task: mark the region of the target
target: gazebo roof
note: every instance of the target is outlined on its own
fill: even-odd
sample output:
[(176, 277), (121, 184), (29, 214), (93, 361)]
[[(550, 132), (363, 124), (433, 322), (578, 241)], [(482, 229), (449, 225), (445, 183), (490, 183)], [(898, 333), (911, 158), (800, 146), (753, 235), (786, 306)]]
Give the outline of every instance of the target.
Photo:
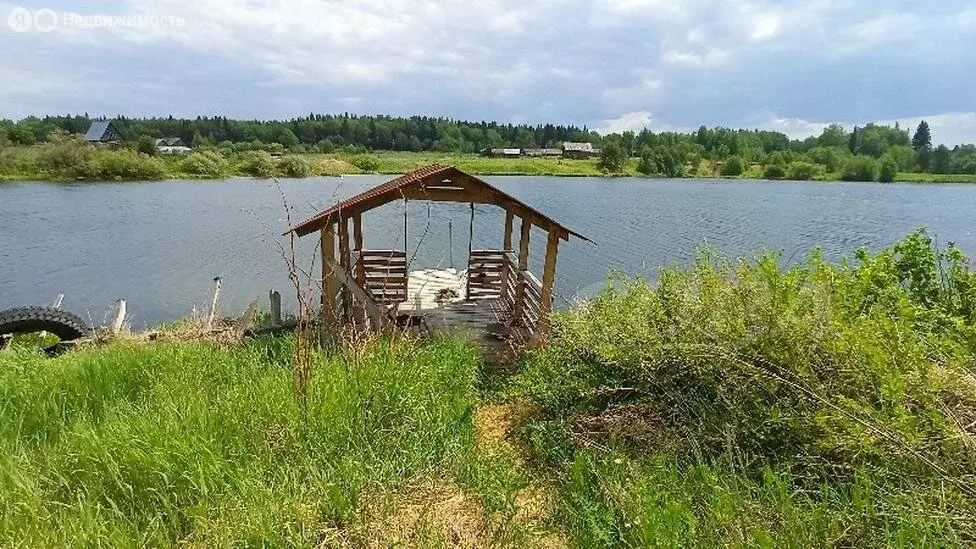
[(345, 217), (357, 215), (398, 199), (444, 201), (466, 203), (492, 204), (510, 210), (545, 230), (557, 233), (563, 240), (568, 240), (570, 235), (592, 242), (586, 237), (566, 227), (530, 206), (484, 181), (455, 167), (438, 164), (431, 164), (382, 184), (341, 202), (290, 228), (286, 234), (293, 232), (299, 236), (304, 236)]

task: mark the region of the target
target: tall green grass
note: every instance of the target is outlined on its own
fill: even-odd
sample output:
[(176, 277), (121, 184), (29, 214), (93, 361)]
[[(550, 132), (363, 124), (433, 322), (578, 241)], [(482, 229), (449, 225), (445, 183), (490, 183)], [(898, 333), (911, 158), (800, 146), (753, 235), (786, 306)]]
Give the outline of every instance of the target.
[(622, 280), (591, 302), (559, 318), (553, 345), (530, 358), (518, 381), (522, 392), (543, 406), (548, 415), (529, 429), (538, 458), (554, 469), (561, 496), (561, 517), (576, 541), (583, 546), (631, 545), (898, 546), (949, 546), (976, 543), (976, 353), (976, 275), (968, 270), (968, 259), (953, 245), (938, 251), (922, 230), (875, 256), (862, 251), (851, 262), (831, 266), (814, 254), (802, 265), (783, 269), (776, 253), (751, 261), (722, 260), (704, 252), (690, 270), (665, 269), (656, 288), (641, 280)]
[(311, 546), (352, 521), (365, 496), (395, 489), (412, 479), (442, 475), (470, 455), (473, 444), (472, 410), (476, 397), (477, 356), (471, 345), (451, 340), (416, 343), (379, 344), (344, 356), (318, 356), (312, 369), (311, 392), (307, 414), (296, 404), (289, 367), (289, 340), (266, 339), (228, 350), (201, 343), (176, 343), (147, 346), (118, 344), (105, 349), (75, 352), (53, 361), (22, 353), (0, 353), (0, 546), (137, 546), (185, 543), (202, 545)]

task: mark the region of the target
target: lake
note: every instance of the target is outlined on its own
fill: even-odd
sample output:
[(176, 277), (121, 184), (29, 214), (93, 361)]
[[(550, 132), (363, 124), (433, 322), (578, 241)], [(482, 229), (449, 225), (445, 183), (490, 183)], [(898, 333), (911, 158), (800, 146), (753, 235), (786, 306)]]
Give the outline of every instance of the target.
[[(0, 184), (0, 308), (49, 304), (59, 292), (65, 294), (64, 307), (99, 324), (105, 321), (119, 297), (127, 298), (132, 326), (137, 329), (180, 318), (209, 305), (214, 275), (223, 277), (222, 312), (238, 315), (255, 298), (265, 307), (269, 288), (278, 288), (288, 300), (290, 285), (278, 247), (286, 224), (281, 195), (272, 181), (241, 178), (217, 181), (178, 181), (61, 184), (34, 182)], [(976, 252), (976, 185), (779, 182), (734, 180), (671, 180), (487, 176), (486, 180), (594, 240), (596, 245), (574, 239), (560, 246), (556, 290), (558, 307), (574, 296), (590, 296), (602, 287), (610, 270), (654, 278), (660, 266), (688, 263), (697, 245), (707, 245), (733, 256), (752, 256), (767, 250), (782, 250), (784, 261), (800, 261), (813, 245), (820, 245), (827, 259), (837, 260), (861, 246), (874, 250), (891, 244), (918, 226), (927, 226), (940, 243), (955, 241), (966, 251)], [(413, 202), (406, 205), (408, 254), (414, 256), (413, 268), (463, 266), (468, 246), (470, 208), (466, 205)], [(390, 175), (281, 180), (281, 186), (295, 221), (388, 179)], [(405, 205), (396, 202), (364, 215), (365, 246), (376, 248), (403, 248)], [(473, 247), (501, 247), (504, 214), (492, 206), (477, 206), (473, 234)], [(544, 234), (533, 230), (531, 270), (541, 275)], [(298, 262), (312, 267), (316, 236), (298, 240)]]

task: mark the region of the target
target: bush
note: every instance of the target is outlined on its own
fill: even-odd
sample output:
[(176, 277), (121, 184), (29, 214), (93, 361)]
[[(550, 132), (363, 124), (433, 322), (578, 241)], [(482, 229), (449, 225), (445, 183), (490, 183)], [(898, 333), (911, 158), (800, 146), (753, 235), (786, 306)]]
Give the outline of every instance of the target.
[(878, 181), (883, 182), (893, 182), (897, 174), (899, 167), (898, 161), (891, 156), (887, 154), (882, 157), (878, 174)]
[(181, 164), (182, 169), (185, 173), (193, 175), (211, 177), (220, 177), (225, 174), (227, 162), (218, 152), (207, 150), (209, 151), (198, 152), (192, 153), (183, 160)]
[(876, 179), (878, 170), (878, 161), (871, 157), (866, 155), (858, 155), (849, 159), (844, 165), (841, 174), (841, 179), (847, 181), (873, 181)]
[(243, 173), (256, 177), (263, 178), (270, 178), (275, 176), (277, 172), (277, 168), (273, 157), (268, 152), (257, 150), (244, 152), (241, 156), (240, 168)]
[(787, 172), (785, 165), (778, 163), (774, 164), (769, 164), (764, 171), (764, 177), (767, 179), (781, 179), (785, 177)]
[(637, 165), (637, 172), (646, 175), (651, 175), (657, 173), (657, 164), (652, 155), (649, 151), (645, 151), (640, 158)]
[(149, 136), (144, 135), (139, 138), (137, 142), (136, 150), (140, 153), (145, 154), (149, 156), (154, 156), (157, 152), (155, 143), (155, 139)]
[(365, 155), (358, 155), (350, 160), (350, 164), (355, 166), (365, 173), (373, 173), (379, 168), (380, 162), (375, 156)]
[(166, 174), (165, 166), (157, 159), (135, 151), (126, 149), (118, 150), (100, 150), (96, 152), (93, 164), (93, 178), (107, 180), (149, 180), (162, 179)]
[(740, 156), (734, 155), (727, 158), (723, 164), (721, 170), (721, 175), (726, 176), (732, 176), (732, 177), (741, 175), (746, 170), (746, 163)]
[[(832, 266), (815, 254), (800, 265), (784, 269), (776, 253), (754, 261), (724, 260), (702, 252), (690, 270), (665, 269), (656, 288), (641, 280), (617, 279), (599, 297), (556, 319), (551, 345), (531, 356), (518, 376), (519, 389), (543, 408), (546, 430), (530, 431), (530, 436), (564, 472), (563, 513), (583, 537), (595, 527), (591, 520), (593, 504), (610, 506), (598, 521), (611, 531), (652, 537), (660, 530), (614, 528), (614, 524), (650, 523), (695, 502), (690, 517), (722, 517), (723, 511), (697, 503), (738, 492), (725, 482), (745, 488), (724, 511), (731, 516), (750, 506), (752, 488), (778, 494), (776, 502), (805, 509), (798, 515), (779, 507), (756, 510), (757, 516), (797, 520), (797, 535), (814, 526), (845, 535), (851, 546), (884, 546), (888, 535), (927, 538), (934, 531), (951, 546), (969, 531), (976, 507), (970, 476), (976, 464), (971, 418), (976, 418), (976, 389), (970, 380), (976, 345), (976, 273), (968, 271), (968, 260), (954, 245), (938, 251), (924, 231), (916, 231), (899, 244), (874, 255), (858, 250), (855, 260)], [(641, 483), (642, 473), (665, 468), (660, 477), (679, 484)], [(580, 460), (603, 460), (610, 470)], [(675, 508), (660, 502), (661, 497), (675, 498)], [(679, 524), (701, 524), (701, 520), (681, 520)], [(675, 540), (695, 534), (678, 531)]]
[(281, 159), (279, 163), (279, 167), (283, 175), (287, 177), (298, 178), (308, 177), (311, 173), (311, 166), (304, 157), (296, 155), (290, 155)]
[(786, 172), (787, 179), (799, 181), (812, 179), (818, 175), (820, 175), (821, 169), (819, 165), (809, 162), (803, 161), (795, 161), (790, 163)]
[(96, 151), (94, 147), (77, 139), (71, 138), (64, 138), (41, 147), (37, 160), (40, 169), (55, 178), (88, 179), (94, 177), (96, 173), (94, 162)]

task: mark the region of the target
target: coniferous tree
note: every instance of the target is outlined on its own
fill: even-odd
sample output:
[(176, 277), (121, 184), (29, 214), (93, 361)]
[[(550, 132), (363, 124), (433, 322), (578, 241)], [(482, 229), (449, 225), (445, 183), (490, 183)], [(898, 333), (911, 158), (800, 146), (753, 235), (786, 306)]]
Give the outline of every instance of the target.
[(912, 140), (912, 145), (916, 152), (920, 169), (924, 172), (928, 171), (931, 163), (932, 151), (930, 128), (926, 121), (922, 120), (918, 126)]

